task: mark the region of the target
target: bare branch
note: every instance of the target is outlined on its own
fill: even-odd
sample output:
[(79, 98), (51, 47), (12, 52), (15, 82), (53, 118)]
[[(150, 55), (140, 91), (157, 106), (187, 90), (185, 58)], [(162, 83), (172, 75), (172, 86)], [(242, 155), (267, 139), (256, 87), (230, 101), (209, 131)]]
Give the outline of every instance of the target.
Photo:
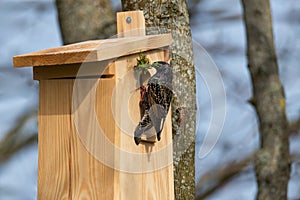
[(35, 142), (37, 142), (37, 132), (30, 137), (23, 141), (9, 148), (3, 150), (5, 150), (4, 152), (0, 151), (0, 163), (2, 163), (6, 161), (8, 159), (13, 155), (22, 149), (28, 146), (29, 146)]
[(242, 160), (237, 162), (233, 162), (224, 167), (219, 168), (209, 172), (202, 176), (202, 177), (199, 181), (196, 187), (196, 191), (198, 191), (203, 187), (206, 185), (212, 184), (214, 186), (212, 186), (208, 189), (202, 193), (196, 196), (196, 200), (200, 200), (205, 198), (212, 194), (222, 186), (227, 183), (238, 174), (247, 166), (253, 161), (256, 156), (256, 152), (253, 153)]
[(289, 128), (290, 134), (294, 134), (298, 132), (300, 129), (300, 119), (296, 120), (296, 121), (291, 123), (289, 126)]
[(31, 113), (24, 114), (18, 121), (17, 125), (10, 131), (6, 134), (4, 138), (0, 141), (0, 163), (5, 161), (6, 160), (15, 153), (17, 152), (24, 147), (25, 147), (33, 143), (37, 138), (37, 133), (36, 133), (30, 137), (24, 140), (21, 139), (22, 131), (22, 129), (26, 123), (27, 123), (30, 118), (36, 115), (36, 111), (32, 111)]

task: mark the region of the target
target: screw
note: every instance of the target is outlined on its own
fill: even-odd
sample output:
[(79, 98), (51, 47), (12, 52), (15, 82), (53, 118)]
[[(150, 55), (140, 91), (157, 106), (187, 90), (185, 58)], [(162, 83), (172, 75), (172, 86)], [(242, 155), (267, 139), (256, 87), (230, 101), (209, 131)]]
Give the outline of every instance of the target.
[(127, 17), (126, 20), (127, 23), (130, 24), (132, 20), (131, 17)]

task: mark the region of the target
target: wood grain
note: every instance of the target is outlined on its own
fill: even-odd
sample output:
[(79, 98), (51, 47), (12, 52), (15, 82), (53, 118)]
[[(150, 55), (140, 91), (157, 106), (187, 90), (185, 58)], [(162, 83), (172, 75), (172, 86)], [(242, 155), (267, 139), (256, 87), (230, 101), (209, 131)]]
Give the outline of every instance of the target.
[(71, 167), (72, 163), (70, 163), (71, 156), (70, 141), (71, 136), (70, 113), (70, 93), (72, 90), (72, 85), (73, 81), (69, 80), (61, 80), (57, 81), (40, 81), (40, 97), (39, 114), (38, 118), (39, 122), (38, 134), (38, 153), (39, 157), (38, 162), (38, 199), (71, 199), (70, 195), (71, 191), (69, 187), (71, 183), (71, 179), (69, 171)]
[(47, 66), (33, 67), (33, 79), (36, 80), (41, 80), (63, 78), (89, 77), (92, 76), (96, 77), (107, 76), (111, 76), (115, 75), (114, 68), (108, 66), (114, 61), (107, 60), (109, 61), (97, 62), (92, 62), (76, 64), (57, 65), (51, 66)]
[[(97, 160), (87, 149), (83, 144), (78, 136), (74, 123), (74, 117), (71, 112), (72, 100), (72, 93), (74, 84), (74, 80), (70, 79), (66, 80), (63, 79), (59, 80), (44, 80), (40, 81), (40, 101), (39, 124), (39, 151), (38, 190), (38, 199), (113, 199), (114, 193), (114, 170)], [(110, 109), (111, 95), (115, 80), (111, 79), (101, 79), (97, 88), (95, 109), (101, 125), (108, 137), (113, 143), (114, 137), (114, 127), (113, 123), (107, 123), (112, 121), (112, 115)], [(85, 98), (91, 98), (88, 92)], [(102, 143), (100, 141), (95, 141), (94, 144)], [(89, 80), (82, 80), (82, 83)]]
[(146, 34), (145, 31), (145, 21), (143, 11), (130, 11), (126, 12), (121, 12), (117, 13), (117, 27), (118, 37), (120, 38), (124, 37), (143, 36)]
[[(72, 161), (71, 176), (73, 180), (72, 183), (72, 189), (75, 191), (72, 195), (72, 199), (114, 199), (114, 169), (97, 159), (94, 149), (98, 146), (102, 146), (105, 141), (98, 139), (95, 129), (99, 126), (92, 126), (84, 120), (93, 121), (86, 116), (80, 116), (79, 120), (83, 121), (84, 125), (85, 132), (78, 133), (81, 130), (76, 127), (77, 134), (72, 136), (72, 148), (74, 153), (71, 153), (72, 157)], [(90, 113), (94, 111), (98, 118), (99, 124), (110, 141), (114, 143), (114, 124), (112, 123), (113, 119), (111, 112), (111, 96), (114, 86), (114, 79), (100, 79), (98, 83), (95, 79), (95, 83), (98, 84), (96, 90), (96, 94), (94, 97), (93, 90), (84, 95), (84, 101), (91, 102), (94, 98), (96, 103), (86, 108)], [(101, 149), (101, 154), (111, 154), (110, 159), (114, 160), (113, 152), (107, 152), (107, 149)], [(89, 81), (94, 81), (94, 80), (81, 79), (79, 84), (84, 85)], [(86, 135), (88, 143), (84, 143), (82, 136), (78, 134), (84, 134)], [(74, 125), (74, 120), (72, 122)]]
[(102, 61), (145, 51), (149, 50), (163, 47), (168, 46), (172, 43), (172, 38), (170, 34), (160, 34), (162, 35), (138, 36), (132, 37), (90, 41), (73, 44), (60, 47), (43, 50), (32, 53), (16, 56), (13, 57), (14, 67), (36, 66), (59, 65), (66, 64), (70, 64), (88, 62)]
[[(120, 155), (120, 167), (123, 171), (119, 172), (120, 187), (120, 199), (125, 200), (130, 199), (174, 199), (173, 171), (172, 158), (173, 160), (172, 147), (172, 134), (171, 117), (170, 110), (166, 120), (161, 141), (154, 144), (148, 143), (142, 143), (138, 146), (135, 145), (133, 139), (133, 132), (140, 119), (138, 102), (140, 97), (134, 81), (134, 77), (132, 69), (136, 63), (137, 55), (133, 55), (118, 59), (115, 63), (116, 67), (116, 94), (117, 92), (116, 104), (118, 113), (116, 114), (121, 120), (119, 125), (121, 128), (119, 136), (119, 141), (120, 149), (133, 155), (139, 155), (139, 157), (123, 155), (125, 156)], [(151, 62), (164, 60), (169, 56), (164, 49), (153, 53), (146, 54), (150, 61)], [(131, 79), (130, 83), (127, 82)]]
[[(111, 60), (108, 60), (100, 62), (91, 62), (76, 64), (54, 65), (49, 66), (45, 66), (33, 67), (33, 79), (36, 80), (56, 79), (59, 78), (75, 78), (90, 77), (94, 76), (95, 77), (99, 77), (103, 76), (105, 77), (114, 76), (115, 73), (114, 62), (119, 59), (124, 59), (124, 56), (122, 57)], [(161, 52), (162, 50), (165, 52), (165, 56), (162, 60), (169, 60), (168, 52), (167, 48), (157, 49), (151, 50), (144, 52), (145, 56), (151, 54), (153, 60), (158, 60), (163, 58), (154, 58), (156, 52)], [(134, 57), (139, 57), (140, 53), (130, 55)], [(127, 70), (128, 66), (123, 69)], [(133, 63), (131, 67), (135, 64)]]
[[(159, 168), (161, 160), (172, 160), (172, 151), (167, 152), (167, 154), (161, 154), (158, 152), (167, 145), (171, 146), (171, 123), (170, 114), (168, 115), (162, 135), (162, 140), (154, 145), (144, 143), (138, 146), (134, 144), (132, 136), (119, 129), (119, 126), (125, 126), (128, 124), (133, 124), (128, 128), (134, 129), (139, 120), (138, 103), (139, 91), (132, 92), (135, 86), (132, 75), (129, 71), (132, 69), (136, 62), (137, 54), (132, 56), (120, 58), (111, 67), (116, 69), (116, 76), (110, 79), (101, 79), (97, 88), (96, 99), (96, 111), (99, 123), (110, 140), (118, 147), (122, 150), (134, 154), (139, 153), (142, 156), (137, 160), (130, 160), (130, 158), (120, 156), (115, 165), (122, 169), (129, 169), (138, 165), (137, 172), (157, 168), (155, 172), (139, 174), (133, 173), (128, 173), (124, 171), (114, 170), (104, 165), (94, 158), (79, 139), (74, 126), (73, 114), (71, 112), (72, 93), (74, 85), (74, 80), (70, 79), (66, 80), (40, 80), (40, 87), (39, 146), (39, 199), (46, 199), (50, 197), (54, 199), (80, 199), (84, 197), (90, 199), (142, 199), (146, 196), (149, 199), (173, 199), (173, 171), (172, 162), (160, 169)], [(111, 112), (112, 93), (115, 84), (120, 84), (119, 91), (123, 97), (126, 92), (130, 102), (123, 107), (129, 106), (129, 117), (124, 117), (121, 108), (126, 99), (116, 96), (115, 106), (119, 113), (116, 113), (116, 118), (119, 118), (121, 124), (114, 124), (114, 119)], [(160, 50), (147, 54), (151, 62), (164, 59), (166, 56), (166, 50)], [(100, 146), (104, 145), (101, 141), (92, 136), (89, 141), (96, 143)], [(123, 84), (122, 80), (126, 74), (133, 84)], [(86, 100), (93, 98), (89, 92), (83, 96)], [(91, 121), (89, 117), (84, 116), (84, 120)], [(81, 85), (84, 85), (84, 79), (81, 79)], [(129, 123), (132, 119), (134, 123)], [(54, 182), (59, 184), (50, 184)], [(50, 193), (47, 191), (56, 191)]]
[[(140, 97), (139, 91), (137, 90), (138, 86), (133, 74), (133, 68), (136, 64), (137, 55), (131, 55), (118, 59), (115, 63), (116, 75), (115, 73), (116, 83), (116, 94), (117, 96), (115, 104), (119, 123), (116, 128), (119, 132), (116, 138), (120, 151), (128, 152), (130, 155), (120, 153), (120, 157), (119, 188), (120, 193), (117, 199), (124, 200), (153, 199), (157, 200), (164, 199), (174, 199), (173, 167), (172, 162), (173, 157), (172, 142), (172, 136), (171, 113), (168, 114), (162, 134), (162, 138), (160, 142), (152, 143), (142, 143), (136, 147), (133, 140), (133, 132), (140, 119), (138, 102)], [(121, 37), (135, 35), (144, 35), (145, 31), (142, 31), (145, 27), (144, 17), (141, 11), (118, 13), (118, 35)], [(144, 52), (150, 60), (150, 62), (159, 61), (165, 61), (169, 62), (169, 56), (168, 51), (161, 49), (154, 52)], [(132, 21), (129, 25), (126, 21), (126, 17), (131, 17)], [(171, 161), (165, 163), (163, 161)]]

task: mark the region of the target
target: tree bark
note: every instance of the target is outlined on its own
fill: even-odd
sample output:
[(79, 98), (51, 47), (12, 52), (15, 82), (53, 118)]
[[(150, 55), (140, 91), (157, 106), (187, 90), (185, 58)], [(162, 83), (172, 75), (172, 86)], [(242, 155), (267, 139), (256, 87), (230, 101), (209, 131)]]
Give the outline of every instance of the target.
[(248, 66), (250, 71), (253, 84), (253, 101), (259, 118), (260, 126), (261, 148), (256, 160), (256, 174), (258, 186), (257, 200), (280, 200), (287, 199), (287, 188), (290, 174), (289, 149), (289, 139), (288, 124), (285, 112), (285, 100), (283, 87), (279, 77), (277, 59), (273, 40), (272, 25), (272, 21), (270, 8), (270, 4), (268, 0), (242, 0), (244, 11), (244, 17), (247, 35), (247, 44)]
[(173, 91), (175, 96), (172, 105), (173, 142), (174, 160), (175, 192), (175, 199), (195, 199), (194, 161), (195, 151), (195, 132), (196, 110), (196, 92), (195, 73), (193, 59), (193, 52), (189, 18), (186, 2), (183, 0), (157, 1), (149, 0), (122, 0), (123, 11), (136, 10), (143, 10), (146, 22), (146, 30), (147, 34), (172, 33), (173, 43), (170, 48), (171, 65), (173, 70)]
[(87, 40), (96, 39), (101, 39), (110, 37), (116, 34), (116, 29), (115, 14), (112, 8), (109, 0), (56, 0), (56, 2), (62, 37), (64, 44), (68, 44)]

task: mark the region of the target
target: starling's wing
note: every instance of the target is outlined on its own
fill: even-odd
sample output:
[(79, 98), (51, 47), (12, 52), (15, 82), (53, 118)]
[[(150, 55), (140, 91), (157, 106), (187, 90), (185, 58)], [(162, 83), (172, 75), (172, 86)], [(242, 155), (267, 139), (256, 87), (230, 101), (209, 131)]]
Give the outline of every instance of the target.
[(152, 83), (148, 85), (147, 92), (147, 99), (149, 103), (149, 115), (156, 132), (158, 140), (160, 140), (160, 135), (162, 131), (164, 124), (170, 105), (173, 94), (172, 90), (162, 84), (154, 83)]
[(146, 88), (144, 85), (144, 84), (151, 76), (151, 75), (148, 70), (145, 72), (139, 69), (138, 66), (134, 66), (134, 76), (137, 81), (137, 87), (139, 87), (140, 93), (140, 100), (139, 104), (140, 112), (140, 120), (143, 117), (147, 108), (147, 104), (148, 104), (145, 98)]
[(142, 119), (144, 115), (146, 110), (149, 109), (149, 108), (146, 96), (146, 88), (145, 86), (141, 86), (140, 89), (140, 97), (141, 95), (139, 103), (140, 113), (140, 119)]
[(144, 92), (143, 97), (140, 102), (139, 104), (140, 108), (141, 119), (138, 125), (135, 130), (134, 134), (134, 138), (135, 142), (137, 145), (140, 143), (142, 134), (143, 134), (148, 130), (153, 127), (152, 121), (151, 121), (149, 113), (149, 108), (148, 93), (148, 85), (146, 89)]
[(162, 84), (156, 83), (151, 83), (147, 85), (147, 86), (144, 99), (143, 101), (145, 109), (144, 115), (135, 130), (134, 135), (134, 139), (136, 144), (139, 144), (141, 140), (141, 135), (154, 126), (157, 135), (157, 139), (160, 140), (160, 136), (163, 129), (164, 123), (169, 109), (173, 94), (172, 90)]
[(146, 111), (143, 117), (136, 128), (134, 134), (134, 139), (136, 144), (138, 145), (140, 143), (142, 134), (143, 134), (148, 130), (153, 127), (152, 120), (151, 122), (150, 116), (148, 111), (146, 109)]

